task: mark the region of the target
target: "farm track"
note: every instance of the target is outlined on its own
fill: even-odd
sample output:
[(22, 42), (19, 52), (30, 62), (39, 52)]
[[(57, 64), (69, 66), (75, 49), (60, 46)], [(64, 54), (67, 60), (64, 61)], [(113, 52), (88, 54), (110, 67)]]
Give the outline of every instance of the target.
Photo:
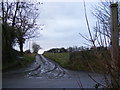
[[(31, 70), (28, 70), (24, 73), (26, 73), (28, 77), (41, 77), (41, 78), (43, 77), (46, 78), (44, 77), (49, 78), (59, 78), (64, 77), (65, 74), (67, 77), (67, 74), (63, 68), (61, 67), (55, 62), (45, 58), (43, 55), (37, 55), (35, 58), (35, 62), (33, 63), (37, 63), (38, 66), (35, 68)], [(35, 65), (37, 64), (32, 64)]]

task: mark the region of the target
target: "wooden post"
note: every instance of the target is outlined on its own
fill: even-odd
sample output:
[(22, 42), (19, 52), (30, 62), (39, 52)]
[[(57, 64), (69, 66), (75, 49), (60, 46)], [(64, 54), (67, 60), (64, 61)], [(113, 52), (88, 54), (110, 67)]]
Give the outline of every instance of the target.
[(115, 4), (111, 4), (110, 8), (111, 6), (111, 39), (112, 43), (111, 48), (112, 64), (113, 69), (114, 68), (112, 72), (113, 75), (112, 78), (113, 87), (118, 87), (118, 77), (119, 73), (118, 75), (119, 71), (120, 60), (119, 57), (119, 36), (118, 21), (118, 4), (114, 3)]
[(0, 89), (2, 90), (2, 25), (0, 21)]

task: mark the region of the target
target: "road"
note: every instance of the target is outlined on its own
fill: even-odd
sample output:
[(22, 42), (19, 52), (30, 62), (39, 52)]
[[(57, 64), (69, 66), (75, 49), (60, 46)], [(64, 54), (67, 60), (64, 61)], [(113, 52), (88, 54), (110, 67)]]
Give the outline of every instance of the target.
[[(80, 72), (68, 70), (63, 68), (55, 62), (51, 60), (47, 59), (42, 55), (37, 55), (36, 57), (35, 55), (35, 60), (30, 64), (26, 67), (21, 69), (13, 70), (5, 72), (1, 75), (3, 75), (2, 80), (2, 87), (5, 88), (82, 88), (80, 87), (88, 88), (92, 88), (94, 87), (96, 83), (88, 76), (88, 72)], [(101, 74), (89, 73), (96, 81), (100, 82), (102, 80), (102, 76)]]

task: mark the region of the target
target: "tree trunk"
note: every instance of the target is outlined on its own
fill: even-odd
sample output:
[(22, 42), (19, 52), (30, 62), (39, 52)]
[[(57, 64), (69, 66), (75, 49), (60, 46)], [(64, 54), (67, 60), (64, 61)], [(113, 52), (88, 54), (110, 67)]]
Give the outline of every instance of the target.
[(20, 52), (23, 53), (23, 43), (21, 41), (19, 44)]

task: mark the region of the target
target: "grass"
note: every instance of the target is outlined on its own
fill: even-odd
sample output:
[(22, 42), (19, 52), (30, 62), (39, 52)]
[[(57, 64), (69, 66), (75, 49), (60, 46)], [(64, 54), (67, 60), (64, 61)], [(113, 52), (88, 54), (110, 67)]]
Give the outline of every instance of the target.
[[(77, 58), (80, 58), (75, 56), (75, 57), (72, 58), (73, 61), (74, 62), (70, 61), (71, 59), (71, 53), (66, 52), (68, 53), (55, 53), (45, 52), (43, 55), (48, 58), (55, 61), (61, 65), (63, 67), (67, 69), (76, 70), (80, 70), (84, 71), (89, 69), (85, 67), (87, 66), (81, 61), (77, 61), (80, 60)], [(76, 55), (76, 53), (74, 54)], [(73, 55), (72, 54), (72, 56), (73, 56)], [(77, 56), (78, 56), (78, 55), (77, 54)], [(73, 59), (74, 58), (74, 61)]]
[(51, 53), (45, 52), (43, 55), (48, 58), (55, 61), (61, 65), (63, 67), (67, 67), (69, 59), (69, 53)]
[[(91, 71), (90, 67), (89, 66), (89, 65), (93, 68), (95, 72), (99, 72), (105, 70), (104, 65), (103, 67), (104, 63), (103, 61), (105, 60), (99, 60), (97, 56), (95, 55), (93, 51), (87, 50), (89, 51), (81, 51), (69, 53), (55, 53), (45, 52), (43, 55), (48, 58), (55, 61), (61, 65), (63, 67), (67, 69), (75, 70), (80, 71)], [(108, 53), (106, 53), (106, 50), (105, 52), (102, 56), (102, 59), (105, 59), (105, 56), (107, 60), (111, 58), (110, 57)], [(101, 55), (101, 54), (99, 51), (100, 55)]]
[[(36, 54), (32, 53), (27, 54), (29, 53), (23, 53), (23, 57), (22, 55), (23, 59), (23, 60), (18, 59), (20, 58), (16, 58), (16, 56), (21, 56), (19, 51), (13, 50), (11, 51), (12, 55), (11, 53), (12, 56), (11, 57), (7, 57), (3, 59), (2, 68), (3, 71), (14, 68), (19, 68), (24, 67), (34, 60), (34, 58)], [(5, 56), (4, 55), (4, 57), (5, 57)]]
[(28, 64), (33, 61), (36, 54), (32, 53), (30, 54), (24, 53), (23, 58), (25, 59), (21, 62), (20, 63), (22, 67), (24, 67)]
[(63, 67), (68, 69), (75, 70), (89, 71), (87, 64), (84, 64), (86, 63), (81, 60), (79, 59), (83, 56), (79, 55), (79, 53), (67, 53), (69, 52), (65, 53), (55, 53), (45, 52), (43, 55), (48, 58), (55, 61), (61, 65)]

